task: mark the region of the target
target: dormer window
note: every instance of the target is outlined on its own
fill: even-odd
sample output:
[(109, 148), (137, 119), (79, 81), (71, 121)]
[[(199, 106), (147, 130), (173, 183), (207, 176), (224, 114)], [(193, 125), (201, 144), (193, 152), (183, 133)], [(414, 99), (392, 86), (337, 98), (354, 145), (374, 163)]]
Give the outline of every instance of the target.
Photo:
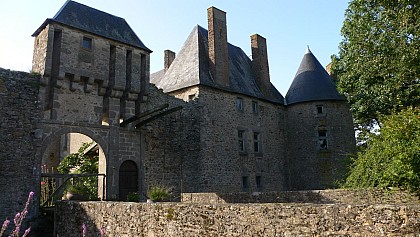
[(91, 50), (92, 48), (92, 39), (88, 37), (85, 37), (84, 35), (82, 42), (82, 46), (84, 49)]

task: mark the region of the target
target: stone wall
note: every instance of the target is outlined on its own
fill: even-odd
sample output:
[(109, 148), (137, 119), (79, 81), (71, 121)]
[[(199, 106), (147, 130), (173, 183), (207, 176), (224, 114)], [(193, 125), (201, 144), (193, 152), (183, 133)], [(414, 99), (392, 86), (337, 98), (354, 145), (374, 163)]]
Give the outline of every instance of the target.
[(87, 227), (87, 236), (98, 236), (101, 228), (105, 229), (107, 236), (232, 236), (418, 236), (420, 232), (420, 205), (386, 204), (375, 205), (319, 204), (206, 204), (150, 203), (82, 202), (73, 202), (59, 202), (56, 207), (56, 214), (55, 219), (57, 236), (81, 236), (81, 228), (84, 223)]
[[(314, 101), (295, 104), (288, 106), (286, 111), (287, 117), (287, 166), (289, 181), (289, 186), (288, 190), (307, 190), (332, 188), (338, 185), (334, 181), (342, 179), (346, 171), (349, 156), (355, 149), (355, 139), (351, 113), (347, 104), (342, 101)], [(321, 149), (319, 131), (325, 131), (327, 149)], [(318, 111), (318, 106), (322, 106), (321, 111)]]
[(165, 186), (171, 189), (173, 194), (171, 198), (176, 200), (180, 200), (180, 193), (187, 191), (195, 191), (194, 181), (198, 179), (199, 172), (196, 172), (198, 166), (198, 151), (200, 139), (198, 131), (200, 127), (199, 122), (194, 115), (198, 109), (193, 105), (197, 104), (193, 101), (188, 103), (169, 95), (165, 94), (154, 86), (150, 85), (146, 103), (142, 104), (145, 111), (155, 109), (163, 105), (168, 104), (168, 109), (181, 106), (182, 109), (161, 117), (141, 127), (144, 143), (144, 154), (141, 154), (144, 160), (144, 195), (146, 195), (148, 189), (153, 186)]
[(207, 204), (228, 203), (305, 203), (328, 204), (340, 203), (345, 204), (394, 204), (398, 203), (407, 204), (420, 204), (419, 197), (404, 191), (398, 190), (384, 190), (380, 189), (366, 190), (356, 190), (337, 189), (333, 190), (319, 190), (297, 191), (272, 192), (258, 193), (182, 193), (182, 202), (189, 203), (203, 203)]
[[(284, 107), (276, 104), (255, 98), (219, 90), (204, 86), (199, 87), (192, 87), (170, 93), (176, 97), (188, 101), (189, 108), (184, 110), (185, 115), (184, 119), (195, 120), (195, 126), (191, 127), (185, 132), (191, 136), (199, 137), (199, 141), (189, 140), (186, 144), (193, 144), (199, 148), (198, 159), (190, 161), (196, 166), (189, 166), (194, 169), (189, 171), (197, 174), (196, 178), (184, 192), (247, 192), (285, 190), (284, 155)], [(238, 143), (238, 131), (243, 131), (242, 141), (244, 150), (240, 151)], [(259, 150), (255, 151), (255, 142), (254, 133), (258, 133)], [(242, 102), (242, 109), (238, 109), (237, 104), (239, 98)], [(252, 106), (255, 105), (255, 112)]]
[[(35, 155), (40, 136), (43, 136), (38, 129), (37, 125), (41, 117), (37, 96), (39, 84), (39, 76), (23, 72), (18, 72), (7, 70), (0, 68), (0, 170), (0, 222), (2, 223), (7, 216), (12, 221), (15, 214), (23, 209), (30, 191), (38, 192), (38, 189), (34, 190), (37, 186), (40, 180), (36, 175), (38, 171), (37, 168), (40, 161), (36, 160)], [(36, 213), (36, 207), (39, 200), (35, 198), (35, 204), (31, 206), (29, 214), (29, 219), (33, 218)]]

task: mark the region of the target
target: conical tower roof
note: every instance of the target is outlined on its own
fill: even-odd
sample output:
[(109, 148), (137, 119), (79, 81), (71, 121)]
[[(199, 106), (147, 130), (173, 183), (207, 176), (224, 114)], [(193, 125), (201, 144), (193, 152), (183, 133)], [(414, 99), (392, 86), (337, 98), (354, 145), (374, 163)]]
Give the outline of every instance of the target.
[(344, 97), (339, 94), (337, 90), (335, 85), (331, 79), (329, 75), (316, 58), (308, 48), (302, 60), (298, 70), (292, 83), (286, 95), (286, 101), (288, 105), (303, 102), (314, 101), (337, 100), (344, 100)]

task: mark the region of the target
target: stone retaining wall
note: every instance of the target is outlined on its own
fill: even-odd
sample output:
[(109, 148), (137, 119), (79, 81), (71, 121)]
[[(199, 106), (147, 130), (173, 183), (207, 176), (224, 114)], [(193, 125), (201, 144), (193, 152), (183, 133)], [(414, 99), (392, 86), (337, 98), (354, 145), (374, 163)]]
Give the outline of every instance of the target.
[(297, 191), (272, 192), (258, 193), (182, 193), (182, 202), (189, 203), (204, 203), (208, 204), (221, 203), (306, 203), (329, 204), (337, 203), (352, 204), (380, 204), (415, 203), (420, 204), (419, 197), (400, 190), (383, 190), (379, 189), (367, 190), (345, 190), (336, 189), (334, 190), (319, 190)]
[[(41, 115), (38, 104), (38, 96), (39, 76), (23, 72), (18, 72), (0, 68), (0, 174), (0, 223), (3, 223), (6, 217), (12, 220), (17, 211), (21, 211), (24, 207), (30, 191), (38, 192), (37, 185), (39, 182), (38, 174), (39, 161), (35, 161), (35, 154), (41, 134), (37, 127)], [(35, 196), (35, 204), (31, 206), (28, 216), (30, 220), (36, 213), (37, 199)]]
[(81, 236), (83, 223), (87, 226), (87, 236), (99, 236), (101, 227), (105, 229), (107, 236), (224, 236), (420, 236), (420, 205), (395, 204), (365, 205), (331, 204), (203, 204), (168, 203), (133, 203), (111, 202), (82, 202), (64, 201), (57, 203), (55, 220), (57, 236)]

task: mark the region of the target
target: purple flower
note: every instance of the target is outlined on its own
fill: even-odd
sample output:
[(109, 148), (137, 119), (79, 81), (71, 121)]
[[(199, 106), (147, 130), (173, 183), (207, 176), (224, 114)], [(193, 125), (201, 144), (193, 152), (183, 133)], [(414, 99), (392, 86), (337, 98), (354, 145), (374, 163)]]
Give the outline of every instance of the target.
[(9, 226), (10, 220), (7, 219), (3, 222), (2, 229), (5, 228), (7, 228), (8, 224)]
[(106, 232), (105, 233), (105, 229), (106, 228), (102, 227), (100, 229), (100, 236), (103, 237), (104, 237)]
[(82, 236), (85, 237), (86, 235), (87, 229), (86, 231), (86, 226), (83, 222), (82, 229)]
[(26, 229), (24, 235), (21, 237), (26, 237), (30, 232), (31, 228), (29, 227), (30, 228)]
[(6, 219), (3, 223), (2, 227), (0, 231), (0, 236), (2, 236), (2, 235), (7, 228), (10, 222), (7, 218)]
[(15, 216), (14, 220), (14, 224), (17, 225), (18, 225), (20, 221), (21, 214), (19, 211)]
[(20, 226), (16, 226), (14, 232), (13, 233), (17, 235), (15, 236), (18, 236), (20, 232)]

